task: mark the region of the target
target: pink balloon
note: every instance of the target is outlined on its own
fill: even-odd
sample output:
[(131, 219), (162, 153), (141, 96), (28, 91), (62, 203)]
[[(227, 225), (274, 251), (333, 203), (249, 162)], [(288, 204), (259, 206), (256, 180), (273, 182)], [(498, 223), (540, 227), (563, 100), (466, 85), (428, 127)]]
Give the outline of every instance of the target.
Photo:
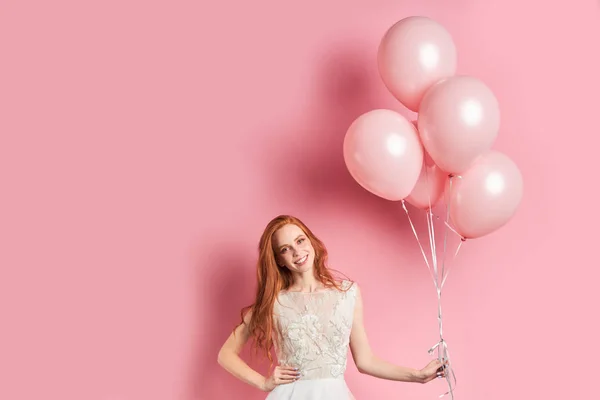
[(453, 178), (449, 204), (451, 220), (457, 232), (466, 238), (477, 238), (488, 234), (500, 228), (510, 220), (516, 211), (521, 201), (523, 190), (523, 181), (521, 173), (517, 166), (508, 156), (496, 151), (491, 151), (481, 156), (461, 177)]
[(419, 176), (423, 161), (423, 151), (416, 128), (402, 115), (390, 110), (379, 109), (368, 112), (357, 118), (351, 125), (346, 134), (343, 146), (344, 157), (347, 168), (354, 179), (363, 187), (374, 194), (388, 200), (402, 200), (410, 194)]
[(457, 58), (455, 45), (451, 36), (445, 28), (438, 23), (426, 17), (412, 16), (401, 20), (395, 24), (386, 32), (379, 46), (378, 55), (379, 72), (386, 87), (399, 101), (412, 111), (417, 111), (420, 102), (427, 89), (437, 81), (454, 75), (456, 71)]
[[(435, 163), (429, 154), (424, 150), (424, 162), (426, 166), (431, 167), (437, 164), (435, 164)], [(412, 123), (418, 131), (418, 122), (415, 120), (410, 122), (412, 122)]]
[[(436, 165), (434, 161), (428, 153), (424, 149), (424, 163), (429, 167), (435, 166)], [(449, 175), (447, 172), (446, 175)]]
[(426, 210), (436, 205), (444, 194), (448, 173), (441, 170), (436, 164), (429, 164), (425, 161), (427, 158), (427, 154), (425, 154), (424, 160), (421, 172), (416, 184), (411, 193), (406, 199), (407, 202), (418, 208)]
[(500, 122), (500, 113), (497, 99), (489, 88), (482, 82), (475, 78), (467, 76), (455, 76), (438, 82), (427, 91), (420, 105), (418, 119), (418, 129), (423, 145), (438, 166), (447, 172), (457, 174), (467, 170), (474, 160), (480, 155), (490, 150), (498, 134)]
[[(435, 206), (445, 191), (445, 185), (448, 177), (448, 173), (440, 169), (434, 162), (427, 152), (423, 149), (424, 157), (423, 164), (421, 172), (416, 184), (411, 193), (405, 200), (414, 206), (418, 208), (426, 210)], [(417, 121), (411, 121), (413, 125), (417, 128)]]

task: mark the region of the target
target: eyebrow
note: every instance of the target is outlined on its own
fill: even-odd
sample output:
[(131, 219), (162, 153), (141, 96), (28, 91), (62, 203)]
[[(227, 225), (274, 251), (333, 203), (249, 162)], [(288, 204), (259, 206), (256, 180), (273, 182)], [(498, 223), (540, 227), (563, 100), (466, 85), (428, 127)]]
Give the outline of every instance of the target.
[[(304, 234), (301, 234), (297, 236), (294, 240), (294, 242), (298, 240), (300, 238), (304, 236)], [(280, 250), (284, 247), (289, 245), (287, 244), (283, 244), (278, 247), (279, 251)]]

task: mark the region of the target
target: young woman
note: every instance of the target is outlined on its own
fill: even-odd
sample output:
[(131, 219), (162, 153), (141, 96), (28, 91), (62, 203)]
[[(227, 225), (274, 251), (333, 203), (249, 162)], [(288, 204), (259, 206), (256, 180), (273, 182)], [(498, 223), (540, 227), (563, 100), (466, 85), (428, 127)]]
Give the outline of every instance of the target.
[[(436, 359), (420, 370), (394, 365), (375, 356), (371, 350), (363, 324), (363, 307), (358, 284), (346, 280), (336, 281), (327, 266), (327, 251), (323, 243), (297, 218), (290, 216), (278, 216), (268, 224), (260, 240), (257, 270), (258, 285), (254, 304), (242, 310), (242, 320), (221, 348), (218, 357), (219, 364), (234, 376), (256, 388), (268, 392), (267, 400), (345, 400), (354, 399), (343, 379), (349, 347), (359, 372), (380, 378), (399, 381), (424, 383), (445, 375), (444, 366)], [(238, 355), (249, 338), (254, 339), (255, 345), (271, 360), (270, 350), (274, 346), (279, 363), (267, 378), (248, 366)]]

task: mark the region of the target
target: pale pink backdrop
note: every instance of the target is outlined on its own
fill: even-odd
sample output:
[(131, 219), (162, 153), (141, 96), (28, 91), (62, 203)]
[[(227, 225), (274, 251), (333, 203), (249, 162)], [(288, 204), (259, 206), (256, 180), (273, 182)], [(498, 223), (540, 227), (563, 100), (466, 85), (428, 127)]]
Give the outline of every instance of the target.
[[(374, 351), (391, 361), (420, 368), (429, 360), (426, 350), (438, 339), (434, 289), (400, 207), (367, 193), (354, 182), (343, 165), (342, 142), (346, 127), (362, 112), (386, 106), (408, 114), (385, 90), (376, 71), (376, 51), (381, 36), (392, 23), (409, 15), (427, 15), (445, 25), (455, 39), (459, 54), (459, 73), (475, 75), (491, 86), (501, 105), (502, 129), (495, 148), (512, 156), (525, 178), (525, 195), (519, 212), (507, 226), (488, 237), (466, 243), (444, 291), (445, 331), (458, 379), (456, 400), (571, 399), (596, 397), (598, 318), (598, 215), (597, 167), (600, 124), (600, 12), (597, 0), (560, 1), (439, 0), (171, 1), (4, 1), (0, 11), (0, 398), (8, 400), (137, 400), (262, 399), (265, 395), (235, 380), (217, 366), (217, 351), (238, 318), (239, 309), (252, 300), (257, 239), (268, 220), (282, 212), (302, 217), (330, 248), (331, 264), (357, 280), (363, 287), (367, 328)], [(346, 378), (358, 399), (435, 399), (445, 388), (440, 380), (425, 386), (385, 381), (358, 374), (351, 360)]]

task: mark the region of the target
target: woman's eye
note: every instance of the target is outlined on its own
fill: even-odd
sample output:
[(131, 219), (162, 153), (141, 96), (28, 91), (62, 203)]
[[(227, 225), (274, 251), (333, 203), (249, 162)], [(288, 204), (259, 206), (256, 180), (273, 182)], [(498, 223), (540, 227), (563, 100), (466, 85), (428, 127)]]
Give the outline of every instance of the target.
[(303, 238), (301, 239), (300, 240), (299, 238), (298, 243), (302, 243), (305, 239)]
[(287, 248), (283, 248), (281, 251), (282, 254), (286, 252), (287, 250)]

